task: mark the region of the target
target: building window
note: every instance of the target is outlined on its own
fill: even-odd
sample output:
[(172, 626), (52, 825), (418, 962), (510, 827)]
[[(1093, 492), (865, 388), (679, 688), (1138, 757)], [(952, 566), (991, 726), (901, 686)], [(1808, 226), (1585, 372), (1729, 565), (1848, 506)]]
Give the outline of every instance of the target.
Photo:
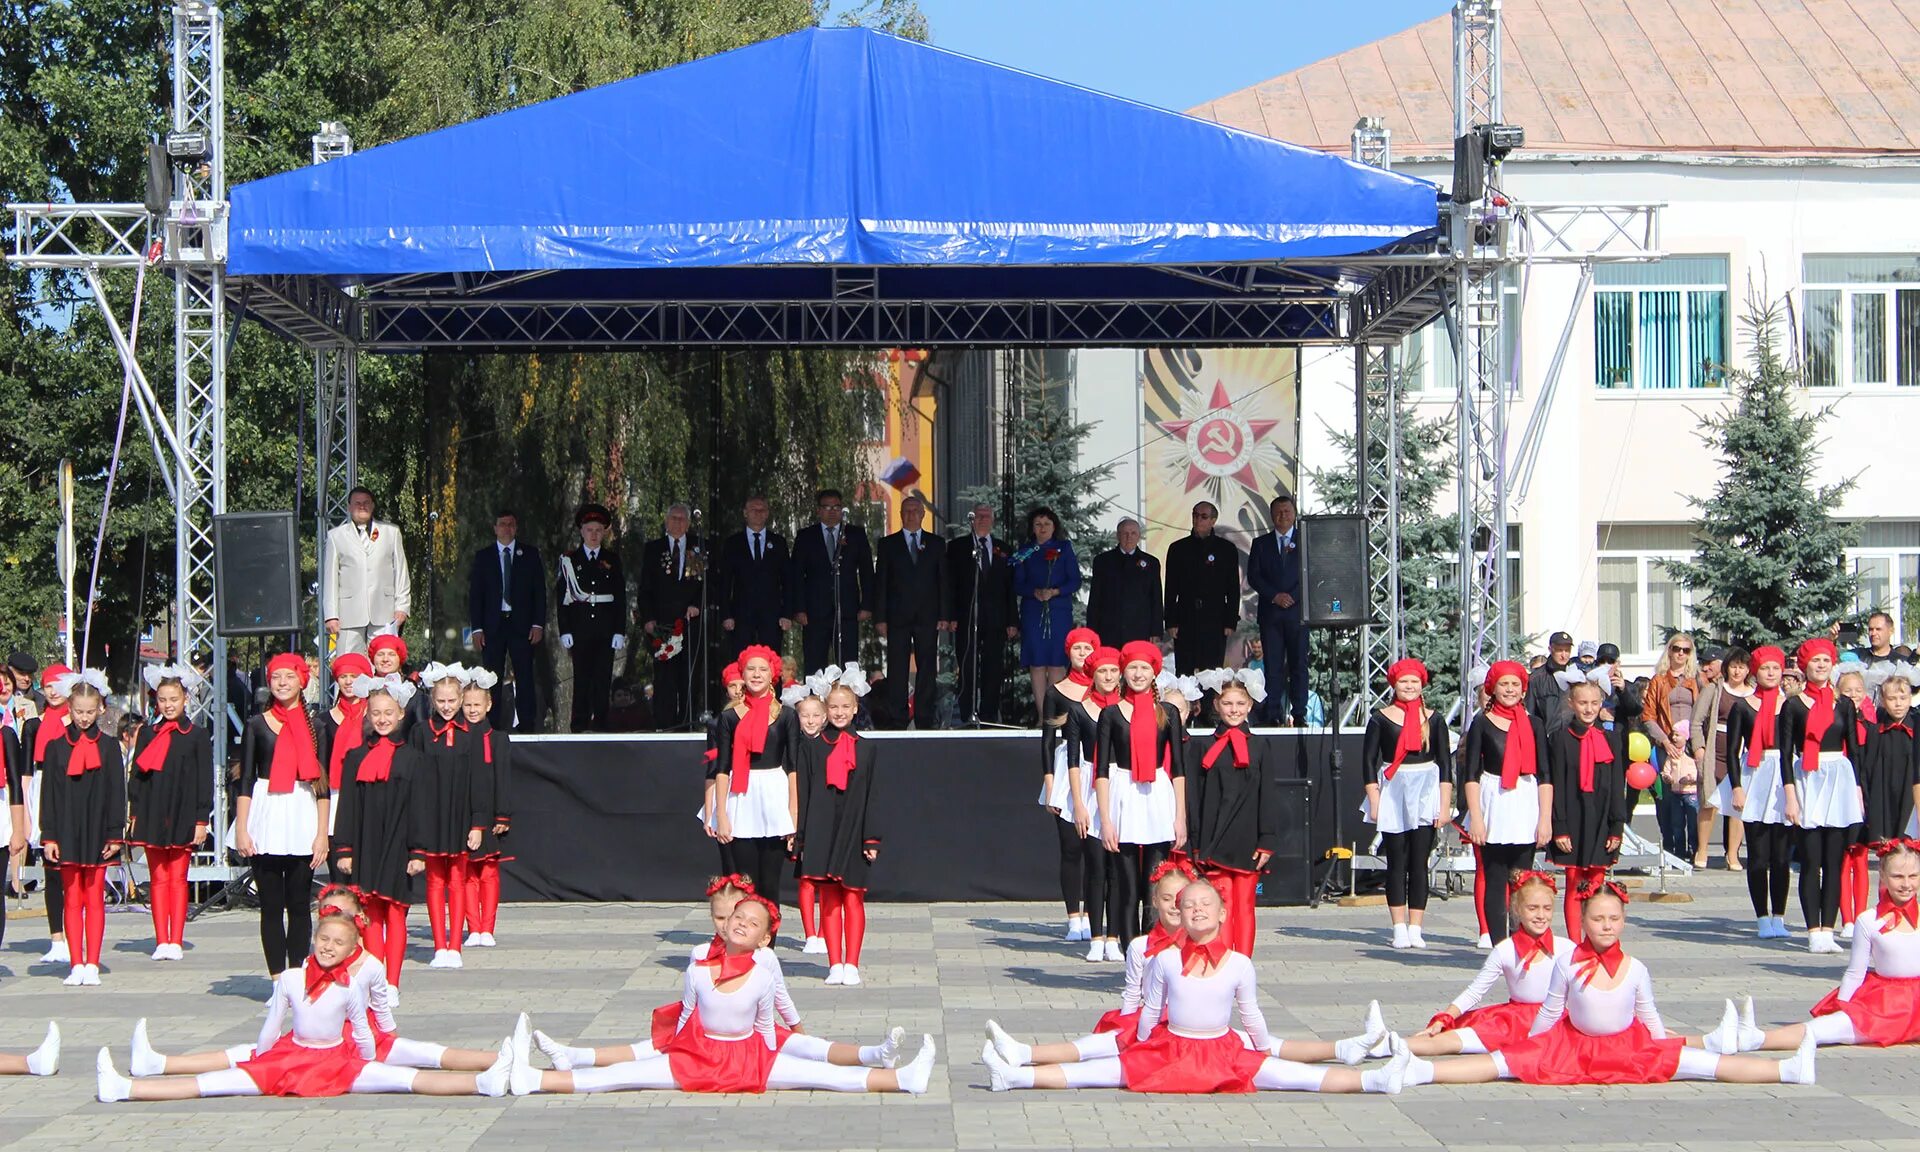
[(1616, 643), (1627, 661), (1644, 664), (1656, 659), (1666, 638), (1673, 632), (1693, 630), (1692, 595), (1680, 584), (1674, 565), (1692, 559), (1696, 552), (1693, 524), (1660, 524), (1602, 523), (1598, 528), (1597, 547), (1599, 642)]
[(1879, 520), (1859, 523), (1859, 543), (1845, 553), (1848, 566), (1856, 581), (1855, 609), (1857, 620), (1863, 627), (1868, 614), (1884, 610), (1894, 621), (1896, 643), (1909, 642), (1920, 629), (1920, 521)]
[(1816, 387), (1920, 385), (1920, 255), (1825, 255), (1804, 258), (1804, 358), (1807, 384)]
[[(1443, 318), (1403, 338), (1396, 351), (1396, 363), (1403, 373), (1403, 391), (1407, 394), (1457, 395), (1457, 372), (1455, 352), (1450, 329)], [(1510, 382), (1512, 395), (1518, 397), (1521, 391), (1517, 370), (1522, 317), (1522, 300), (1517, 272), (1502, 273), (1499, 283), (1503, 301), (1499, 352), (1503, 373)]]
[(1667, 390), (1721, 386), (1728, 354), (1729, 259), (1724, 256), (1677, 256), (1649, 264), (1602, 264), (1594, 270), (1594, 328), (1596, 384), (1606, 390)]

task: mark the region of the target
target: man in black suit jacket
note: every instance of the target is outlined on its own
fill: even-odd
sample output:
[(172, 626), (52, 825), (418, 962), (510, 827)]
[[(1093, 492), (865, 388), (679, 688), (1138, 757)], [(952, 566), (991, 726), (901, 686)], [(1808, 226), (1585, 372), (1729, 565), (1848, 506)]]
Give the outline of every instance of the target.
[(1165, 591), (1166, 628), (1174, 644), (1178, 672), (1190, 674), (1224, 665), (1225, 639), (1236, 630), (1241, 614), (1241, 553), (1233, 543), (1215, 534), (1217, 507), (1204, 500), (1191, 508), (1193, 533), (1172, 543), (1167, 552)]
[(783, 635), (792, 625), (788, 583), (790, 560), (787, 540), (769, 529), (770, 509), (765, 497), (753, 496), (746, 501), (743, 509), (746, 528), (728, 537), (722, 547), (716, 604), (723, 615), (724, 651), (730, 656), (752, 645), (765, 645), (777, 651), (783, 646)]
[(626, 582), (619, 554), (605, 543), (612, 526), (611, 512), (603, 505), (589, 502), (578, 510), (575, 517), (582, 545), (563, 554), (556, 588), (558, 603), (556, 614), (561, 643), (570, 653), (573, 669), (571, 733), (607, 730), (611, 721), (612, 660), (627, 644), (628, 618)]
[[(473, 556), (469, 579), (469, 614), (473, 646), (480, 651), (483, 666), (499, 675), (510, 659), (512, 665), (514, 710), (518, 728), (531, 733), (538, 725), (538, 700), (532, 648), (542, 642), (547, 611), (545, 575), (537, 549), (517, 544), (517, 515), (512, 509), (498, 511), (493, 524), (495, 542), (478, 550)], [(516, 726), (506, 708), (506, 678), (502, 676), (493, 691), (494, 699), (491, 720), (494, 726), (509, 730)]]
[(1140, 547), (1141, 529), (1136, 519), (1124, 518), (1116, 528), (1117, 547), (1100, 554), (1093, 561), (1086, 624), (1098, 634), (1103, 644), (1117, 648), (1134, 640), (1157, 640), (1163, 630), (1160, 562)]
[(923, 531), (926, 508), (921, 496), (908, 495), (901, 504), (902, 529), (881, 539), (878, 556), (876, 629), (886, 642), (887, 707), (894, 726), (905, 729), (909, 715), (907, 685), (909, 665), (914, 669), (912, 716), (918, 729), (929, 729), (935, 725), (938, 664), (938, 634), (943, 628), (946, 609), (945, 542)]
[(977, 720), (998, 724), (1008, 641), (1018, 636), (1009, 550), (1005, 542), (992, 537), (994, 510), (983, 502), (973, 507), (968, 533), (947, 542), (948, 628), (955, 636), (958, 713), (962, 724)]
[(1303, 622), (1303, 596), (1296, 507), (1292, 496), (1281, 494), (1269, 504), (1274, 530), (1255, 539), (1248, 553), (1247, 579), (1257, 598), (1257, 616), (1269, 693), (1265, 708), (1267, 722), (1278, 725), (1304, 725), (1308, 694), (1308, 631)]
[(689, 705), (697, 685), (699, 639), (698, 634), (705, 555), (701, 539), (689, 535), (690, 511), (684, 503), (671, 505), (665, 518), (665, 535), (645, 544), (639, 582), (639, 611), (645, 634), (659, 647), (671, 647), (676, 624), (682, 631), (677, 654), (663, 658), (655, 652), (652, 711), (656, 729), (665, 730), (681, 727), (689, 721)]
[(803, 628), (803, 672), (816, 672), (830, 664), (857, 662), (859, 649), (859, 623), (872, 618), (874, 602), (874, 557), (864, 529), (844, 523), (844, 499), (839, 491), (826, 489), (816, 494), (817, 523), (800, 531), (794, 543), (792, 597), (797, 610), (791, 618)]

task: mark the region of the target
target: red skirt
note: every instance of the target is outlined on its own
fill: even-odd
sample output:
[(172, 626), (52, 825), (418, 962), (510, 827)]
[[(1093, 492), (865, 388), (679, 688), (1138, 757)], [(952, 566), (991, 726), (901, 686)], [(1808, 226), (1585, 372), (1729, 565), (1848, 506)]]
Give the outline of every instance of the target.
[(1643, 1023), (1635, 1019), (1625, 1031), (1608, 1036), (1593, 1036), (1580, 1031), (1564, 1016), (1552, 1029), (1499, 1050), (1511, 1075), (1525, 1083), (1551, 1085), (1665, 1083), (1676, 1075), (1684, 1040), (1678, 1037), (1656, 1041)]
[[(375, 1060), (384, 1062), (390, 1053), (397, 1033), (382, 1030), (369, 1012), (368, 1024), (375, 1041)], [(348, 1046), (356, 1046), (350, 1023), (343, 1025), (343, 1043)]]
[(1134, 1092), (1197, 1094), (1248, 1093), (1256, 1090), (1252, 1079), (1266, 1059), (1265, 1053), (1249, 1049), (1234, 1031), (1206, 1040), (1180, 1036), (1162, 1024), (1146, 1039), (1124, 1049), (1120, 1056), (1126, 1088)]
[(1093, 1029), (1093, 1034), (1098, 1034), (1111, 1032), (1116, 1034), (1116, 1041), (1120, 1051), (1125, 1051), (1138, 1042), (1137, 1027), (1140, 1010), (1122, 1014), (1117, 1008), (1103, 1014)]
[(703, 1032), (697, 1008), (687, 1023), (659, 1049), (668, 1056), (675, 1084), (682, 1091), (700, 1093), (764, 1093), (777, 1051), (790, 1033), (783, 1029), (776, 1029), (774, 1047), (770, 1048), (757, 1033), (740, 1040), (716, 1040)]
[(1920, 1040), (1920, 977), (1909, 978), (1887, 977), (1871, 970), (1849, 1001), (1839, 1001), (1837, 988), (1814, 1006), (1811, 1015), (1845, 1014), (1851, 1022), (1859, 1044), (1886, 1047)]
[(1499, 1051), (1525, 1040), (1541, 1006), (1537, 1004), (1510, 1001), (1505, 1003), (1475, 1008), (1461, 1015), (1455, 1025), (1455, 1029), (1472, 1028), (1487, 1052)]
[(289, 1033), (282, 1035), (271, 1048), (240, 1063), (238, 1067), (249, 1075), (264, 1096), (319, 1098), (346, 1095), (366, 1062), (353, 1045), (345, 1042), (326, 1048), (311, 1048), (299, 1045)]
[(650, 1031), (650, 1040), (656, 1052), (664, 1052), (674, 1036), (682, 1006), (681, 1001), (675, 1000), (656, 1008), (652, 1013)]

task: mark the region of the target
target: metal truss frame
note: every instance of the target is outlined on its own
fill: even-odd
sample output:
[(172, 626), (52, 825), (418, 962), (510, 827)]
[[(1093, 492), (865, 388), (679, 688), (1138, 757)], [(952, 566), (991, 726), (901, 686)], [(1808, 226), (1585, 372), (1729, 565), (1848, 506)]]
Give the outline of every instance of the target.
[[(1405, 651), (1399, 541), (1400, 369), (1391, 334), (1394, 314), (1415, 315), (1406, 302), (1420, 294), (1392, 295), (1376, 283), (1353, 302), (1355, 332), (1369, 333), (1374, 342), (1358, 341), (1354, 345), (1356, 413), (1355, 448), (1357, 509), (1366, 519), (1370, 615), (1360, 634), (1361, 674), (1353, 705), (1363, 713), (1390, 695), (1386, 671)], [(1351, 136), (1351, 160), (1385, 169), (1391, 168), (1391, 134), (1379, 118), (1367, 117), (1357, 122)], [(1394, 275), (1403, 269), (1385, 268), (1377, 279)]]

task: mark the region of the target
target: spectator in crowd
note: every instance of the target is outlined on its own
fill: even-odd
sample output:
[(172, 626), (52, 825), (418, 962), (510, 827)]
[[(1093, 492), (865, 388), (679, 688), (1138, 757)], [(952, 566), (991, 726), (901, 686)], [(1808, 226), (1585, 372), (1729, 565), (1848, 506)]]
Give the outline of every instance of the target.
[(575, 733), (609, 729), (611, 722), (612, 665), (615, 654), (625, 650), (629, 625), (626, 582), (618, 551), (605, 543), (613, 525), (611, 511), (602, 504), (588, 503), (575, 512), (581, 545), (561, 555), (558, 567), (556, 620), (562, 646), (571, 653), (573, 679), (570, 730)]
[(1619, 692), (1625, 681), (1624, 675), (1620, 667), (1620, 654), (1618, 645), (1609, 642), (1599, 644), (1593, 670), (1589, 672), (1590, 679), (1596, 671), (1603, 673), (1600, 683), (1603, 693), (1601, 719), (1604, 727), (1609, 731), (1614, 721)]
[[(1191, 508), (1192, 533), (1174, 542), (1168, 549), (1165, 578), (1165, 620), (1167, 635), (1173, 642), (1177, 668), (1188, 673), (1222, 666), (1227, 638), (1234, 634), (1241, 616), (1241, 553), (1233, 543), (1215, 534), (1218, 511), (1213, 503), (1202, 500)], [(1266, 659), (1274, 662), (1278, 657), (1270, 650)]]
[(979, 502), (971, 510), (969, 532), (948, 542), (946, 564), (949, 591), (948, 629), (955, 637), (957, 712), (963, 725), (976, 721), (998, 723), (1007, 642), (1020, 634), (1014, 623), (1014, 600), (1009, 551), (1004, 541), (992, 536), (995, 518), (992, 506)]
[(1566, 712), (1564, 697), (1565, 690), (1556, 674), (1567, 671), (1574, 649), (1574, 638), (1566, 631), (1555, 631), (1549, 639), (1549, 650), (1545, 662), (1530, 674), (1525, 700), (1527, 710), (1536, 717), (1551, 731), (1557, 727)]
[(15, 696), (31, 700), (36, 713), (46, 711), (45, 695), (35, 688), (35, 677), (39, 670), (38, 661), (28, 652), (16, 650), (8, 656), (6, 673), (11, 677)]
[(1716, 817), (1728, 817), (1724, 839), (1727, 870), (1742, 871), (1739, 855), (1745, 829), (1738, 810), (1722, 812), (1715, 805), (1716, 786), (1728, 775), (1725, 762), (1728, 720), (1733, 708), (1753, 694), (1752, 658), (1745, 649), (1736, 647), (1727, 650), (1711, 649), (1707, 655), (1718, 656), (1719, 675), (1704, 684), (1697, 705), (1689, 749), (1700, 772), (1699, 815), (1695, 867), (1706, 867), (1711, 830)]
[(1102, 644), (1116, 648), (1135, 640), (1159, 641), (1164, 629), (1160, 561), (1140, 547), (1142, 534), (1139, 522), (1130, 517), (1121, 519), (1116, 528), (1116, 547), (1099, 554), (1093, 560), (1086, 623), (1100, 638)]
[(825, 489), (816, 494), (817, 523), (800, 531), (794, 544), (792, 583), (796, 611), (791, 619), (802, 626), (804, 672), (817, 672), (829, 665), (858, 662), (859, 625), (873, 616), (875, 571), (873, 552), (863, 527), (844, 523), (845, 501), (839, 490)]
[(1040, 702), (1045, 701), (1047, 689), (1064, 678), (1067, 670), (1066, 636), (1073, 626), (1073, 601), (1081, 583), (1081, 570), (1071, 542), (1065, 538), (1055, 512), (1040, 506), (1027, 513), (1027, 540), (1012, 560), (1014, 589), (1020, 600), (1021, 664), (1029, 670), (1037, 724), (1041, 723)]
[(349, 495), (349, 520), (329, 530), (321, 577), (322, 613), (327, 631), (336, 637), (337, 652), (366, 652), (368, 642), (375, 632), (398, 632), (411, 611), (410, 581), (401, 533), (395, 525), (376, 519), (374, 497), (367, 488), (355, 488)]
[(1659, 821), (1666, 850), (1681, 858), (1696, 859), (1699, 772), (1689, 748), (1700, 692), (1700, 679), (1694, 639), (1684, 632), (1671, 636), (1657, 671), (1642, 697), (1641, 719), (1658, 755), (1663, 787), (1658, 805)]
[(1875, 611), (1868, 617), (1866, 631), (1868, 643), (1863, 647), (1854, 650), (1864, 664), (1869, 666), (1898, 660), (1893, 643), (1894, 625), (1891, 616), (1883, 611)]
[[(494, 541), (476, 551), (471, 561), (468, 585), (468, 607), (473, 647), (480, 652), (482, 665), (498, 677), (492, 691), (491, 724), (498, 729), (532, 732), (538, 727), (538, 694), (534, 670), (534, 647), (542, 643), (547, 614), (545, 572), (537, 548), (517, 543), (517, 512), (504, 508), (497, 511), (493, 522)], [(503, 670), (512, 662), (512, 717), (507, 708), (508, 688)]]
[(690, 535), (690, 510), (685, 503), (674, 503), (666, 513), (663, 536), (648, 542), (644, 547), (638, 597), (643, 630), (655, 646), (652, 706), (654, 725), (658, 730), (672, 730), (687, 723), (697, 668), (698, 643), (697, 622), (700, 617), (705, 558), (701, 538)]
[(742, 509), (746, 528), (729, 536), (722, 546), (716, 603), (723, 615), (724, 651), (733, 653), (758, 644), (780, 651), (785, 634), (792, 626), (789, 583), (790, 556), (787, 538), (769, 528), (770, 508), (765, 496), (749, 496)]
[[(908, 495), (901, 503), (902, 529), (883, 538), (878, 549), (875, 628), (886, 644), (885, 690), (880, 694), (890, 726), (905, 728), (910, 714), (918, 728), (932, 728), (937, 714), (938, 639), (946, 607), (945, 542), (925, 531), (926, 506), (920, 495)], [(908, 691), (911, 668), (912, 704), (910, 713)]]
[(1256, 617), (1268, 674), (1267, 723), (1296, 726), (1305, 722), (1308, 690), (1308, 632), (1304, 622), (1304, 598), (1297, 533), (1297, 509), (1292, 495), (1280, 494), (1269, 505), (1274, 530), (1257, 538), (1248, 551), (1247, 577), (1257, 599)]
[(1584, 674), (1591, 671), (1598, 663), (1599, 643), (1590, 640), (1580, 642), (1570, 667)]

